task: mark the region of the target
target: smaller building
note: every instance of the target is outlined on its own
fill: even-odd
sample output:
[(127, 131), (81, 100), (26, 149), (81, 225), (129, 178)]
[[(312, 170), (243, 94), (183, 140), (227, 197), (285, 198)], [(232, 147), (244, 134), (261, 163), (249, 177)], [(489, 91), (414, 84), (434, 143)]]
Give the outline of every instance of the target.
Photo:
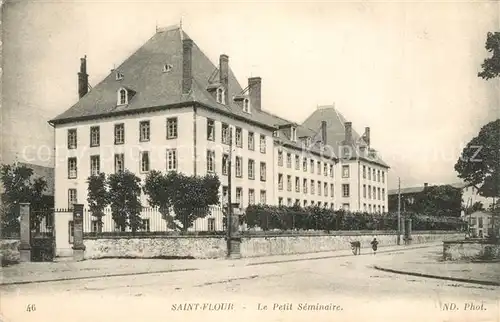
[[(463, 219), (468, 222), (469, 226), (470, 238), (487, 238), (493, 236), (494, 230), (494, 226), (498, 228), (498, 224), (495, 224), (495, 219), (499, 221), (499, 218), (494, 218), (492, 212), (482, 211), (477, 211), (467, 215), (463, 216)], [(497, 231), (497, 235), (500, 234), (500, 231)]]

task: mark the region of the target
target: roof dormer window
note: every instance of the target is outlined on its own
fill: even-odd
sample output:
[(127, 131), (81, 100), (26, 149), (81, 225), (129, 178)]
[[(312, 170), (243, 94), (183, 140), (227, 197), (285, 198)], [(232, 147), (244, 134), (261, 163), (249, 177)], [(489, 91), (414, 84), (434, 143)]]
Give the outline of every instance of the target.
[(163, 67), (163, 72), (166, 73), (170, 72), (172, 70), (173, 66), (170, 64), (165, 64)]
[(128, 104), (128, 92), (126, 89), (122, 88), (121, 88), (118, 90), (117, 105), (124, 105)]
[(248, 98), (246, 98), (245, 100), (244, 98), (243, 105), (243, 111), (247, 113), (251, 113), (250, 108), (250, 102)]
[(116, 78), (117, 82), (118, 80), (122, 80), (124, 77), (124, 75), (120, 72), (117, 71), (116, 74)]
[(296, 140), (297, 142), (297, 137), (296, 128), (292, 126), (291, 129), (291, 140), (295, 142)]
[(218, 87), (216, 93), (216, 99), (217, 103), (224, 104), (225, 104), (225, 92), (224, 88), (220, 87)]
[(273, 130), (273, 137), (279, 137), (279, 130), (275, 130), (274, 132)]

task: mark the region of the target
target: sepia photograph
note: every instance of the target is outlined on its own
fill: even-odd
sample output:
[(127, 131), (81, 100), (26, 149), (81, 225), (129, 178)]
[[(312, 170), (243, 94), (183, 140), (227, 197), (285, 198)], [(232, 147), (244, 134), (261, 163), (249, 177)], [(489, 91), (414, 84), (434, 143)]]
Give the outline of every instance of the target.
[(1, 5), (0, 162), (0, 322), (61, 321), (447, 321), (500, 321), (500, 1), (495, 1), (192, 1), (60, 0), (3, 0)]

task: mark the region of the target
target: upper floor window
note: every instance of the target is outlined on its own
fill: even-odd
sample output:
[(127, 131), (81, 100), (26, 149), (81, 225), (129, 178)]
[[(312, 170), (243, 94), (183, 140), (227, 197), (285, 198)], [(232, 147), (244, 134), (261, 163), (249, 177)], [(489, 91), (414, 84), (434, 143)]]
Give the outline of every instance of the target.
[(225, 123), (222, 123), (221, 130), (221, 137), (222, 143), (227, 144), (231, 143), (229, 141), (230, 136), (229, 129), (229, 125)]
[(382, 183), (385, 183), (385, 173), (386, 172), (382, 171)]
[(254, 133), (253, 132), (249, 132), (248, 135), (248, 149), (252, 151), (255, 150), (255, 149)]
[(306, 172), (307, 170), (308, 164), (307, 159), (305, 156), (303, 159), (303, 171)]
[(173, 139), (177, 138), (178, 134), (178, 121), (177, 117), (172, 117), (174, 118), (167, 118), (167, 139)]
[(94, 126), (90, 128), (90, 146), (93, 147), (98, 147), (100, 144), (100, 127), (98, 126)]
[(300, 179), (299, 177), (295, 177), (295, 190), (296, 192), (300, 192)]
[(291, 168), (292, 166), (292, 158), (290, 153), (287, 153), (287, 168)]
[(177, 170), (177, 150), (175, 149), (167, 149), (166, 158), (167, 156), (167, 171), (173, 171)]
[(348, 184), (342, 184), (342, 189), (343, 197), (349, 197), (350, 195), (350, 185)]
[(242, 172), (243, 162), (242, 157), (237, 156), (236, 159), (235, 167), (236, 169), (236, 177), (242, 178)]
[(334, 197), (334, 184), (330, 184), (330, 196), (333, 197)]
[(260, 165), (260, 181), (266, 181), (266, 164), (265, 162), (261, 162)]
[(368, 180), (371, 180), (371, 169), (372, 168), (368, 167)]
[(73, 179), (77, 178), (77, 158), (73, 157), (72, 158), (68, 158), (68, 177), (69, 179)]
[(77, 189), (71, 188), (72, 189), (68, 189), (68, 209), (73, 209), (75, 203), (76, 204), (78, 202), (77, 199)]
[(262, 153), (266, 153), (266, 139), (264, 135), (261, 135), (260, 138), (260, 152)]
[(215, 172), (215, 151), (209, 150), (207, 150), (207, 171), (210, 172)]
[(124, 154), (115, 154), (114, 160), (115, 162), (115, 173), (121, 172), (124, 171)]
[(381, 181), (380, 170), (377, 170), (377, 182), (380, 182)]
[(260, 203), (262, 204), (266, 204), (267, 202), (267, 195), (266, 190), (260, 190)]
[(255, 203), (255, 193), (254, 189), (249, 189), (248, 192), (248, 199), (249, 205), (254, 205)]
[(318, 181), (317, 184), (317, 188), (318, 186), (317, 191), (317, 193), (320, 197), (321, 195), (321, 188), (322, 186), (321, 181)]
[(122, 88), (118, 90), (118, 100), (117, 105), (124, 105), (128, 104), (128, 94), (126, 89)]
[(342, 168), (342, 177), (345, 178), (349, 178), (350, 174), (349, 167), (349, 165), (343, 165)]
[(75, 129), (69, 129), (67, 135), (67, 143), (68, 149), (76, 149), (77, 147), (77, 130)]
[(288, 175), (287, 178), (287, 191), (291, 191), (292, 189), (292, 180), (291, 175)]
[(332, 165), (330, 165), (330, 177), (332, 177), (333, 179), (334, 175), (334, 166)]
[(243, 144), (243, 138), (242, 129), (238, 127), (235, 129), (236, 145), (236, 146), (241, 148)]
[(324, 183), (324, 196), (328, 196), (328, 184), (326, 183)]
[(145, 142), (150, 140), (150, 121), (141, 121), (140, 124), (140, 142)]
[(317, 161), (317, 174), (320, 175), (321, 175), (321, 161)]
[(90, 157), (90, 172), (91, 176), (94, 176), (99, 175), (100, 171), (100, 156), (98, 155), (94, 155)]
[(222, 174), (224, 175), (228, 175), (228, 169), (229, 155), (227, 154), (223, 154), (222, 159)]
[(313, 180), (311, 180), (310, 188), (310, 192), (311, 194), (315, 194), (315, 181)]
[(278, 190), (281, 190), (279, 191), (283, 190), (283, 176), (280, 172), (278, 175)]
[(310, 160), (310, 173), (312, 173), (313, 175), (314, 171), (314, 160)]
[(296, 170), (300, 170), (300, 157), (299, 155), (295, 155), (295, 168)]
[(149, 152), (147, 151), (142, 151), (141, 154), (140, 166), (141, 172), (148, 172), (150, 169), (150, 163)]
[(246, 98), (245, 100), (244, 98), (243, 105), (243, 111), (247, 113), (250, 113), (250, 102), (248, 98)]
[(114, 140), (115, 144), (123, 144), (125, 140), (124, 139), (124, 124), (122, 123), (120, 124), (115, 124), (114, 131)]
[(207, 119), (207, 140), (214, 141), (215, 139), (215, 121), (212, 119)]
[(115, 75), (115, 79), (118, 80), (122, 80), (124, 77), (123, 73), (117, 71)]
[(283, 166), (283, 151), (278, 151), (278, 166)]
[(376, 171), (377, 170), (373, 169), (373, 181), (376, 181)]
[(328, 176), (328, 164), (326, 163), (324, 163), (323, 174), (324, 176)]
[(297, 141), (297, 136), (296, 129), (297, 128), (293, 127), (291, 129), (291, 140), (293, 141)]
[(224, 88), (220, 87), (219, 87), (216, 92), (216, 99), (217, 103), (224, 104), (225, 104), (225, 92)]
[(303, 193), (306, 194), (307, 194), (308, 190), (307, 179), (303, 179)]
[(248, 162), (248, 177), (250, 180), (254, 180), (255, 178), (255, 161), (253, 159), (249, 159)]

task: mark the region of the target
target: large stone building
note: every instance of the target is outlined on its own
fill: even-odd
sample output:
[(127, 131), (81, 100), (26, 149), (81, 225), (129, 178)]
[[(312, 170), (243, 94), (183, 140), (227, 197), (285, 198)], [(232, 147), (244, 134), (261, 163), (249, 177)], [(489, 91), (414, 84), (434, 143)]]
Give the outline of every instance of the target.
[(230, 132), (234, 136), (232, 158), (232, 196), (243, 208), (252, 203), (316, 205), (360, 211), (383, 212), (387, 210), (387, 173), (389, 168), (370, 145), (370, 129), (366, 127), (363, 135), (357, 134), (352, 125), (332, 106), (321, 106), (300, 125), (267, 112), (261, 102), (261, 78), (252, 76), (244, 87), (239, 84), (229, 65), (229, 56), (220, 55), (218, 66), (212, 63), (187, 34), (179, 27), (157, 30), (155, 35), (90, 91), (87, 84), (86, 59), (82, 58), (79, 79), (80, 101), (50, 122), (55, 128), (56, 153), (55, 192), (56, 208), (67, 208), (76, 202), (86, 204), (88, 175), (101, 172), (108, 173), (128, 169), (143, 179), (150, 170), (179, 171), (189, 175), (203, 175), (214, 172), (222, 179), (221, 198), (227, 198), (229, 145)]

